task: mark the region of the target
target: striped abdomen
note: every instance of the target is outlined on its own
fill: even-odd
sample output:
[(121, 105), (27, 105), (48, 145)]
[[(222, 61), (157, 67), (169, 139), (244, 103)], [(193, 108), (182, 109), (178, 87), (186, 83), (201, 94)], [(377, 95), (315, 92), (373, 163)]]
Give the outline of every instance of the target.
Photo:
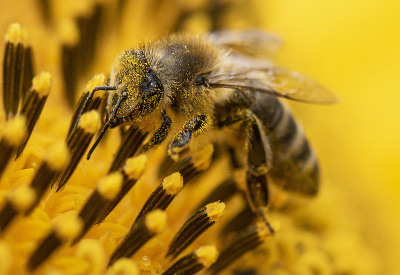
[(275, 184), (286, 190), (309, 196), (317, 195), (319, 183), (319, 168), (317, 159), (308, 142), (301, 127), (294, 119), (289, 109), (285, 106), (275, 97), (264, 94), (257, 94), (255, 104), (251, 109), (261, 121), (265, 127), (265, 131), (269, 139), (273, 156), (272, 167), (269, 174)]

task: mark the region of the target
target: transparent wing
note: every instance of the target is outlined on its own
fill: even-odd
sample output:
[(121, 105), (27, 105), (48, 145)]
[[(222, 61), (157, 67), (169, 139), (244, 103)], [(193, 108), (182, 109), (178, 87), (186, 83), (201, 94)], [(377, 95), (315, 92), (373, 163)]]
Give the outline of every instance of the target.
[(263, 68), (259, 67), (254, 69), (250, 68), (240, 69), (232, 69), (227, 71), (223, 71), (210, 75), (206, 77), (209, 83), (210, 87), (219, 88), (227, 88), (252, 91), (257, 92), (270, 94), (279, 97), (287, 98), (292, 100), (311, 103), (327, 104), (338, 102), (338, 97), (333, 93), (319, 84), (308, 78), (297, 73), (278, 67), (269, 67)]
[(217, 31), (210, 34), (210, 37), (214, 44), (228, 48), (234, 52), (238, 54), (242, 54), (248, 56), (261, 58), (267, 60), (272, 60), (275, 56), (276, 52), (281, 48), (282, 42), (278, 36), (258, 30), (254, 29), (253, 30), (237, 31)]

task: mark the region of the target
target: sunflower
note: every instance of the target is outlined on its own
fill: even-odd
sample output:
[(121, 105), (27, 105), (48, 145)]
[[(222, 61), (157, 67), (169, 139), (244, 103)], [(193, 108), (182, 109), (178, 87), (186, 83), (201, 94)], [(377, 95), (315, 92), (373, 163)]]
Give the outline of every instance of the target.
[(94, 87), (105, 85), (113, 60), (118, 53), (142, 40), (155, 39), (177, 31), (201, 32), (223, 29), (260, 26), (263, 20), (253, 14), (265, 4), (237, 0), (197, 1), (148, 0), (144, 1), (21, 1), (3, 9), (4, 17), (0, 23), (5, 34), (3, 77), (3, 109), (0, 115), (1, 136), (0, 143), (0, 274), (193, 274), (199, 272), (206, 274), (378, 274), (383, 268), (384, 263), (370, 239), (362, 234), (365, 224), (354, 202), (349, 200), (343, 189), (328, 178), (323, 178), (324, 184), (317, 198), (300, 205), (284, 205), (271, 209), (269, 214), (270, 226), (256, 220), (242, 196), (236, 192), (227, 157), (219, 155), (210, 144), (175, 161), (168, 159), (165, 146), (161, 146), (149, 154), (139, 154), (139, 148), (150, 134), (132, 126), (110, 132), (89, 161), (83, 157), (101, 126), (104, 109), (104, 93), (96, 94), (85, 113), (79, 112)]

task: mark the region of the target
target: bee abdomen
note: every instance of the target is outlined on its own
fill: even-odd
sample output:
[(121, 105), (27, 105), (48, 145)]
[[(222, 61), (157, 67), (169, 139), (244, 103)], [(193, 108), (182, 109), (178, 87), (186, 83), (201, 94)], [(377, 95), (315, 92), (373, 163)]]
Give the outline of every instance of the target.
[(317, 195), (319, 181), (319, 167), (317, 159), (305, 136), (301, 127), (294, 119), (289, 109), (284, 106), (277, 98), (263, 94), (252, 110), (257, 115), (264, 125), (266, 134), (269, 138), (273, 157), (270, 175), (274, 182), (285, 190), (309, 196)]

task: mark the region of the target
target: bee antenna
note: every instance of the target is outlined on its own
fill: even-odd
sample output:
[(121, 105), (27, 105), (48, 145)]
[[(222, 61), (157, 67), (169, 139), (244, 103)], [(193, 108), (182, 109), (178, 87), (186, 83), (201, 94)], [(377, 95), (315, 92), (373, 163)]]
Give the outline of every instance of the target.
[(110, 120), (108, 120), (105, 124), (96, 140), (90, 149), (87, 155), (87, 160), (89, 160), (92, 154), (99, 143), (104, 135), (106, 131), (110, 126)]
[(110, 86), (106, 85), (104, 86), (98, 86), (94, 87), (92, 91), (88, 96), (81, 110), (80, 114), (83, 114), (85, 112), (94, 96), (95, 92), (102, 90), (105, 91), (113, 90), (117, 90), (119, 88), (115, 86)]
[[(77, 117), (79, 117), (78, 118), (75, 123), (74, 127), (76, 127), (77, 126), (79, 122), (79, 118), (87, 111), (88, 107), (94, 96), (95, 92), (102, 90), (107, 91), (112, 90), (116, 90), (119, 88), (116, 86), (110, 86), (107, 85), (103, 86), (98, 86), (94, 87), (92, 91), (88, 96), (85, 101), (82, 108), (81, 108)], [(71, 128), (69, 132), (73, 131), (71, 130)]]
[(128, 95), (126, 91), (123, 91), (121, 96), (118, 100), (111, 114), (109, 119), (105, 124), (102, 129), (99, 135), (94, 143), (90, 149), (87, 155), (87, 160), (89, 160), (91, 156), (98, 144), (99, 144), (105, 133), (112, 124), (116, 122), (115, 119), (116, 114), (119, 108), (122, 101), (126, 99)]

